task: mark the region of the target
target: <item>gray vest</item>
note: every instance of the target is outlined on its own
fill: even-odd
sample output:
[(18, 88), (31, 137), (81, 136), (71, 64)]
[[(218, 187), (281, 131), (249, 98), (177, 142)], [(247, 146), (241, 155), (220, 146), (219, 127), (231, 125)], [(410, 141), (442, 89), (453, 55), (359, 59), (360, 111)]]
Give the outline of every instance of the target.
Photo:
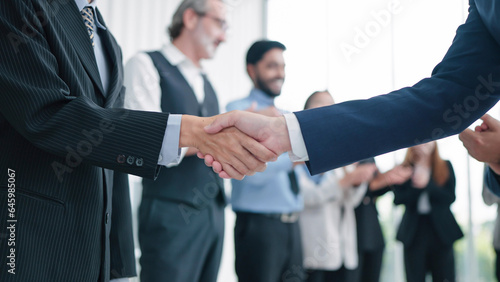
[[(212, 170), (204, 164), (204, 161), (195, 156), (190, 156), (184, 158), (178, 166), (170, 168), (162, 167), (156, 180), (143, 179), (143, 197), (151, 197), (177, 201), (198, 207), (202, 207), (216, 199), (225, 201), (223, 182)], [(212, 116), (219, 113), (218, 101), (215, 92), (204, 75), (204, 87), (205, 97), (204, 102), (200, 105), (192, 89), (180, 72), (177, 67), (171, 65), (165, 57), (159, 52), (148, 53), (159, 73), (160, 77), (160, 84), (162, 92), (161, 101), (161, 107), (163, 112), (167, 112), (173, 114), (187, 114), (197, 116)]]

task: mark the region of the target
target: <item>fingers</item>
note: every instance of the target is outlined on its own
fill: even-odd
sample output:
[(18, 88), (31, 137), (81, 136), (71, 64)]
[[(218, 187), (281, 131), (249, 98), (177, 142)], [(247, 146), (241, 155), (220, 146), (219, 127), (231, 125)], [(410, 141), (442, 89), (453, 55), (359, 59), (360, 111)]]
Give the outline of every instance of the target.
[(223, 164), (222, 167), (222, 168), (226, 174), (227, 174), (228, 178), (232, 178), (237, 180), (241, 180), (246, 176), (237, 170), (231, 165), (227, 164)]
[(475, 134), (474, 131), (473, 131), (469, 129), (465, 129), (462, 133), (459, 134), (459, 139), (464, 143), (464, 147), (466, 143), (473, 139)]
[(220, 177), (224, 179), (231, 179), (231, 178), (225, 171), (221, 171), (219, 174), (219, 178)]
[(483, 120), (483, 125), (487, 125), (485, 126), (489, 129), (495, 130), (496, 129), (500, 129), (500, 122), (489, 115), (487, 114), (486, 114), (480, 118)]
[(206, 154), (208, 155), (205, 155), (205, 160), (204, 158), (205, 164), (206, 166), (211, 167), (212, 167), (214, 160), (214, 158), (210, 155)]
[(209, 134), (214, 134), (219, 132), (225, 128), (231, 127), (235, 125), (236, 120), (237, 116), (237, 111), (233, 111), (226, 114), (218, 115), (214, 121), (209, 125), (204, 128), (205, 132)]
[(484, 124), (475, 127), (474, 131), (477, 132), (484, 132), (488, 130), (488, 129), (487, 125), (483, 123)]
[(278, 157), (278, 155), (263, 145), (253, 139), (249, 137), (244, 140), (243, 145), (250, 153), (252, 155), (257, 159), (262, 162), (267, 162), (276, 161)]
[(217, 161), (214, 161), (212, 164), (212, 169), (213, 169), (215, 173), (219, 174), (223, 171), (222, 168), (222, 164)]

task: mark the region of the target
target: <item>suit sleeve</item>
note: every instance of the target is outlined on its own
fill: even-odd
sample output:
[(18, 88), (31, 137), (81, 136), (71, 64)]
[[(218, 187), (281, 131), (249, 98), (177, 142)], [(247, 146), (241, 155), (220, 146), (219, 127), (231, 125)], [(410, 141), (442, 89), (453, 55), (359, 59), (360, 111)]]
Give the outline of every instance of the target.
[[(0, 111), (3, 117), (15, 130), (36, 147), (56, 156), (72, 160), (77, 164), (81, 162), (151, 178), (156, 176), (158, 159), (169, 114), (132, 111), (120, 109), (106, 109), (96, 104), (91, 97), (96, 93), (75, 93), (60, 76), (60, 66), (68, 62), (61, 60), (64, 54), (54, 53), (47, 39), (49, 35), (52, 43), (57, 40), (53, 38), (55, 33), (49, 31), (51, 27), (49, 22), (39, 22), (36, 11), (40, 7), (33, 7), (31, 2), (7, 0), (0, 2), (0, 62), (0, 88), (3, 92), (0, 96)], [(141, 161), (141, 166), (131, 166), (119, 161), (120, 156), (133, 156)], [(69, 170), (74, 169), (70, 164), (66, 163), (61, 165)]]
[(404, 88), (385, 95), (377, 96), (367, 100), (350, 101), (327, 107), (308, 110), (296, 113), (305, 142), (309, 159), (308, 166), (312, 175), (346, 165), (358, 160), (445, 137), (459, 133), (480, 117), (498, 101), (500, 94), (500, 48), (493, 36), (489, 33), (480, 16), (474, 3), (471, 3), (466, 23), (459, 27), (452, 44), (444, 58), (434, 69), (431, 77), (423, 79), (412, 87)]

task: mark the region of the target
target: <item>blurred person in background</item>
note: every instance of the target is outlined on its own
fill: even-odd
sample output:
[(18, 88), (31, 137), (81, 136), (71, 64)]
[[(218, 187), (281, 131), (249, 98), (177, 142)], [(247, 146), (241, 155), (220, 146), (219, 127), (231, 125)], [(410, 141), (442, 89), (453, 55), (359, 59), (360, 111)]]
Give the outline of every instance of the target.
[[(240, 282), (273, 282), (291, 279), (295, 281), (302, 281), (304, 275), (302, 268), (302, 253), (298, 220), (299, 214), (303, 207), (302, 197), (298, 189), (293, 169), (293, 165), (286, 154), (282, 154), (276, 162), (268, 163), (266, 171), (247, 177), (240, 181), (232, 179), (232, 186), (231, 205), (236, 214), (236, 222), (234, 232), (235, 254), (235, 270)], [(247, 72), (254, 86), (249, 95), (245, 98), (231, 102), (227, 106), (227, 110), (246, 110), (269, 116), (281, 116), (283, 111), (277, 109), (274, 103), (275, 98), (279, 96), (285, 79), (285, 64), (283, 54), (286, 48), (281, 42), (261, 40), (252, 44), (247, 53), (246, 60)]]
[[(379, 197), (390, 191), (392, 185), (402, 184), (409, 178), (412, 172), (409, 168), (401, 166), (396, 167), (384, 173), (375, 172), (375, 177), (369, 184), (365, 195), (362, 202), (355, 210), (356, 216), (358, 243), (358, 256), (359, 260), (358, 267), (354, 272), (352, 281), (357, 282), (379, 282), (382, 265), (385, 243), (381, 226), (378, 217), (378, 211), (376, 206), (376, 202)], [(372, 158), (361, 162), (373, 163), (376, 161)]]
[[(496, 195), (489, 189), (487, 180), (485, 179), (483, 187), (482, 193), (482, 197), (485, 204), (489, 206), (496, 204), (497, 206), (497, 215), (495, 221), (493, 236), (493, 247), (495, 251), (496, 258), (495, 263), (495, 276), (498, 282), (500, 279), (500, 219), (499, 214), (500, 216), (500, 198)], [(490, 170), (488, 166), (485, 166), (485, 178), (486, 178)]]
[[(138, 214), (139, 222), (139, 241), (141, 249), (141, 281), (185, 281), (216, 282), (222, 253), (224, 233), (224, 215), (225, 199), (223, 181), (197, 157), (195, 148), (182, 148), (180, 164), (161, 169), (156, 180), (143, 179), (142, 199)], [(125, 85), (127, 89), (125, 100), (125, 107), (130, 109), (178, 114), (186, 114), (203, 117), (217, 115), (219, 111), (217, 96), (202, 67), (201, 60), (212, 59), (218, 46), (225, 41), (226, 29), (226, 7), (221, 0), (183, 0), (177, 9), (168, 30), (171, 41), (167, 43), (158, 51), (138, 53), (127, 62), (125, 70)]]
[(460, 139), (468, 151), (470, 155), (479, 161), (485, 162), (484, 181), (482, 194), (483, 200), (489, 206), (497, 203), (497, 215), (495, 222), (493, 237), (493, 245), (496, 254), (495, 273), (497, 280), (500, 281), (500, 262), (499, 258), (500, 250), (500, 219), (498, 216), (500, 213), (500, 130), (500, 121), (499, 121), (487, 114), (481, 118), (483, 122), (473, 130), (467, 129), (459, 135)]
[[(300, 188), (304, 198), (304, 209), (300, 216), (300, 225), (304, 257), (304, 266), (307, 271), (307, 282), (346, 281), (352, 281), (353, 270), (357, 268), (358, 261), (356, 221), (354, 209), (359, 205), (365, 195), (368, 183), (373, 177), (376, 170), (375, 163), (355, 164), (316, 175), (311, 177), (304, 163), (295, 168)], [(312, 94), (306, 102), (305, 109), (320, 107), (335, 104), (332, 97), (328, 91), (320, 91)]]
[(433, 281), (455, 281), (455, 263), (453, 247), (454, 242), (464, 236), (450, 209), (450, 205), (455, 201), (455, 176), (451, 163), (442, 159), (439, 155), (436, 141), (415, 146), (408, 149), (402, 166), (411, 169), (412, 173), (403, 184), (392, 186), (395, 197), (393, 202), (397, 205), (405, 205), (405, 212), (397, 233), (397, 239), (403, 243), (406, 275), (408, 282), (424, 282), (429, 271), (432, 275)]

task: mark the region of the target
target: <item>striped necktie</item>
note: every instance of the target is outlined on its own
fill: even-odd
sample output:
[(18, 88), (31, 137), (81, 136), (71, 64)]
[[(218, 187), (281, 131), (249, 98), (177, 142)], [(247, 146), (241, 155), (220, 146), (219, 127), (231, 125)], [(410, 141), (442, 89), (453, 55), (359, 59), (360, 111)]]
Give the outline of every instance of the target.
[(83, 18), (85, 24), (87, 28), (88, 33), (93, 47), (95, 46), (94, 38), (95, 28), (95, 21), (93, 8), (89, 6), (82, 8), (81, 14)]

